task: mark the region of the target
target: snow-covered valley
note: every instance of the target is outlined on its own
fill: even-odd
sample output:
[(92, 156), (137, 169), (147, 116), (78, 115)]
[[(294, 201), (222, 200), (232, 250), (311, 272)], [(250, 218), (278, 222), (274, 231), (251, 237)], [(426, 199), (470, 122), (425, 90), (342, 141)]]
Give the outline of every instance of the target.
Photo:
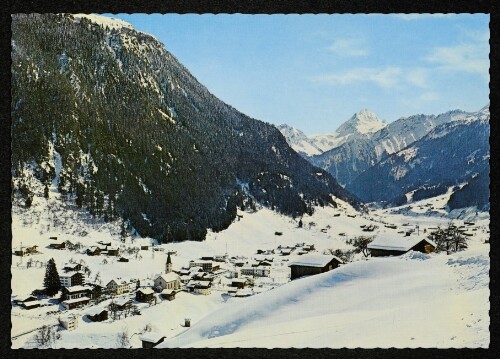
[[(59, 329), (60, 337), (50, 345), (57, 348), (118, 348), (117, 333), (126, 333), (130, 347), (141, 347), (141, 336), (147, 330), (166, 338), (158, 347), (413, 347), (487, 347), (489, 343), (489, 254), (489, 214), (470, 211), (448, 213), (439, 206), (446, 203), (445, 195), (396, 208), (376, 209), (362, 215), (340, 200), (338, 208), (318, 206), (312, 216), (304, 216), (302, 229), (298, 227), (298, 221), (262, 207), (255, 212), (238, 212), (237, 220), (226, 230), (208, 235), (206, 241), (159, 244), (149, 238), (140, 238), (130, 233), (122, 243), (119, 224), (92, 219), (83, 211), (61, 202), (54, 188), (50, 199), (36, 196), (30, 209), (13, 206), (13, 249), (37, 245), (39, 253), (26, 257), (13, 256), (12, 277), (12, 301), (43, 287), (46, 262), (53, 257), (58, 268), (69, 262), (82, 263), (89, 268), (86, 282), (104, 285), (114, 278), (139, 279), (142, 286), (148, 286), (157, 275), (163, 272), (168, 251), (172, 254), (173, 271), (189, 266), (189, 260), (227, 254), (227, 260), (220, 265), (224, 272), (214, 280), (210, 294), (204, 295), (180, 291), (173, 301), (159, 299), (156, 305), (137, 303), (133, 292), (120, 296), (133, 300), (142, 314), (95, 322), (89, 321), (85, 315), (94, 308), (105, 309), (115, 298), (68, 311), (61, 311), (55, 297), (41, 299), (42, 307), (28, 310), (13, 304), (12, 315), (12, 348), (40, 346), (34, 341), (36, 331), (24, 334), (45, 324), (54, 325), (69, 312), (80, 315), (78, 327), (71, 331)], [(419, 229), (412, 236), (426, 237), (425, 233), (438, 226), (445, 227), (452, 220), (457, 224), (474, 221), (468, 250), (451, 255), (411, 252), (399, 257), (365, 258), (361, 253), (355, 254), (354, 261), (332, 271), (291, 281), (288, 264), (299, 257), (296, 249), (288, 256), (279, 255), (279, 248), (295, 247), (297, 243), (310, 244), (319, 255), (330, 249), (350, 249), (349, 238), (365, 234), (363, 228), (372, 225), (376, 228), (370, 235), (382, 238), (404, 239), (401, 228)], [(252, 261), (259, 256), (257, 250), (277, 250), (266, 258), (273, 259), (270, 277), (256, 278), (253, 288), (245, 288), (248, 297), (230, 295), (232, 274), (238, 270), (234, 261)], [(84, 249), (99, 242), (112, 242), (130, 262), (118, 262), (118, 257), (88, 256)], [(57, 236), (59, 240), (82, 244), (82, 250), (60, 250), (47, 248), (53, 241), (50, 236)], [(131, 247), (156, 244), (146, 250), (130, 252)], [(191, 319), (191, 328), (184, 327), (185, 318)], [(387, 228), (388, 223), (399, 229)]]

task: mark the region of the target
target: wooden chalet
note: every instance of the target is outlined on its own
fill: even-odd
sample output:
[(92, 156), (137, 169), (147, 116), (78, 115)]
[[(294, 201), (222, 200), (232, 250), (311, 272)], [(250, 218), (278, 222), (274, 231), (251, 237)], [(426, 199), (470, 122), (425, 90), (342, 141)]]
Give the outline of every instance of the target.
[(176, 292), (174, 290), (168, 289), (164, 289), (160, 294), (162, 298), (166, 299), (170, 301), (174, 300), (175, 298)]
[(83, 270), (83, 266), (81, 264), (77, 263), (67, 263), (63, 265), (63, 270), (66, 272), (75, 271), (79, 271)]
[(132, 300), (128, 298), (117, 298), (110, 303), (110, 307), (117, 310), (122, 311), (127, 309), (131, 307), (132, 303)]
[(91, 246), (93, 247), (88, 248), (86, 252), (87, 252), (87, 255), (92, 256), (99, 256), (101, 254), (101, 250), (100, 248), (96, 246)]
[(87, 305), (89, 303), (90, 299), (90, 298), (85, 296), (80, 298), (70, 299), (66, 300), (60, 303), (63, 308), (67, 310), (69, 310)]
[(434, 252), (437, 246), (434, 242), (426, 238), (410, 237), (379, 237), (367, 245), (372, 257), (389, 256), (396, 256), (401, 255), (410, 251), (416, 251), (424, 253), (430, 253)]
[(28, 310), (30, 309), (34, 309), (35, 308), (40, 307), (40, 303), (37, 299), (36, 301), (32, 301), (26, 302), (22, 304), (22, 307)]
[(110, 256), (119, 256), (119, 254), (120, 252), (118, 247), (107, 247), (107, 255)]
[(77, 286), (62, 287), (62, 299), (65, 300), (69, 300), (76, 299), (84, 297), (92, 298), (92, 287), (88, 286), (76, 285)]
[(302, 256), (298, 259), (290, 263), (289, 266), (291, 269), (291, 279), (293, 280), (300, 277), (309, 275), (313, 275), (323, 273), (332, 270), (336, 268), (343, 263), (338, 257), (331, 255), (322, 255), (308, 254)]
[(95, 322), (100, 322), (104, 321), (108, 319), (108, 310), (103, 308), (93, 308), (86, 313), (87, 318), (92, 321)]
[(145, 303), (150, 302), (154, 300), (154, 292), (152, 288), (141, 288), (136, 291), (136, 299), (138, 302), (142, 302)]
[(27, 254), (25, 250), (26, 249), (21, 249), (17, 250), (14, 250), (14, 255), (18, 256), (22, 256), (21, 257), (26, 255)]
[(211, 294), (211, 283), (210, 281), (198, 280), (191, 280), (186, 286), (189, 291), (200, 294), (204, 295), (208, 295)]
[(163, 342), (166, 337), (158, 333), (154, 332), (146, 332), (139, 337), (142, 342), (142, 348), (145, 349), (150, 349)]
[(27, 295), (29, 296), (19, 297), (21, 298), (16, 298), (14, 301), (15, 304), (21, 305), (27, 302), (34, 301), (38, 300), (35, 297), (31, 295)]
[(241, 288), (245, 288), (248, 284), (248, 280), (244, 278), (233, 278), (231, 281), (231, 285), (232, 287)]
[(36, 299), (36, 297), (35, 297), (31, 295), (23, 297), (22, 297), (15, 300), (14, 302), (18, 305), (26, 309), (32, 309), (36, 308), (40, 306), (40, 302)]
[(65, 249), (65, 242), (60, 242), (56, 243), (50, 243), (48, 247), (52, 249)]
[(285, 248), (287, 249), (282, 249), (281, 251), (281, 255), (283, 256), (287, 256), (291, 254), (292, 250), (293, 249), (291, 249)]
[(14, 254), (18, 256), (23, 256), (38, 253), (38, 247), (39, 246), (35, 245), (33, 246), (32, 246), (24, 248), (20, 248), (19, 250), (15, 250), (14, 253)]

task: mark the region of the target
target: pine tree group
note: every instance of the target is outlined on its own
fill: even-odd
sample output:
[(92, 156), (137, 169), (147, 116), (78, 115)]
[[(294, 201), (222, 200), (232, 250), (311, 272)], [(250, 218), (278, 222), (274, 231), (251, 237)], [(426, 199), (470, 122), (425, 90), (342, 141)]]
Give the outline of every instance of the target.
[(45, 291), (47, 295), (52, 296), (56, 295), (61, 288), (60, 280), (59, 276), (54, 259), (52, 257), (47, 263), (45, 275), (44, 280), (44, 285)]

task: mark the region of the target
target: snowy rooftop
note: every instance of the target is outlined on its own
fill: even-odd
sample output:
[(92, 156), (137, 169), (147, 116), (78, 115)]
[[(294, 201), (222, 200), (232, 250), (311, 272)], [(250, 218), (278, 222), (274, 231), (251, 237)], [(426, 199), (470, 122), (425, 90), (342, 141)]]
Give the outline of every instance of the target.
[(327, 265), (331, 261), (334, 259), (341, 263), (344, 263), (338, 257), (331, 255), (323, 255), (311, 254), (309, 255), (305, 255), (298, 257), (289, 264), (289, 266), (297, 265), (301, 266), (316, 267), (323, 267)]
[(131, 301), (129, 298), (123, 297), (124, 298), (119, 298), (114, 300), (114, 303), (117, 305), (122, 306), (126, 304)]
[(26, 307), (30, 307), (39, 305), (41, 303), (37, 300), (33, 301), (29, 301), (22, 304)]
[(137, 292), (141, 292), (145, 295), (152, 294), (154, 293), (153, 289), (149, 288), (141, 288), (137, 290)]
[(165, 338), (165, 336), (159, 333), (155, 332), (146, 332), (140, 336), (141, 341), (149, 342), (151, 343), (155, 343), (159, 342), (162, 338)]
[(20, 296), (15, 299), (18, 301), (23, 302), (29, 299), (35, 300), (36, 298), (32, 295), (22, 295), (24, 296)]
[(248, 266), (242, 267), (242, 270), (262, 270), (266, 269), (270, 270), (270, 267), (268, 266), (264, 266), (258, 265), (260, 266), (250, 267)]
[(161, 294), (166, 295), (170, 295), (175, 292), (173, 291), (175, 290), (170, 289), (164, 289), (161, 293)]
[(66, 290), (71, 293), (85, 290), (92, 290), (92, 288), (88, 286), (75, 285), (77, 286), (66, 287)]
[(385, 236), (383, 237), (378, 237), (372, 242), (368, 246), (369, 249), (380, 249), (402, 251), (407, 251), (423, 240), (436, 247), (436, 244), (432, 241), (426, 238), (420, 237), (397, 237)]
[(246, 283), (247, 281), (247, 279), (243, 278), (234, 278), (233, 277), (232, 282), (239, 283)]
[(162, 278), (167, 282), (175, 281), (175, 280), (179, 279), (179, 276), (177, 274), (170, 272), (172, 273), (168, 273), (162, 274), (155, 278), (157, 279), (161, 277)]
[(83, 301), (88, 301), (91, 299), (87, 297), (81, 297), (79, 298), (67, 300), (66, 299), (63, 303), (69, 304), (76, 303)]
[(105, 311), (108, 309), (95, 307), (90, 309), (86, 312), (86, 315), (90, 315), (92, 316), (100, 314), (104, 311)]

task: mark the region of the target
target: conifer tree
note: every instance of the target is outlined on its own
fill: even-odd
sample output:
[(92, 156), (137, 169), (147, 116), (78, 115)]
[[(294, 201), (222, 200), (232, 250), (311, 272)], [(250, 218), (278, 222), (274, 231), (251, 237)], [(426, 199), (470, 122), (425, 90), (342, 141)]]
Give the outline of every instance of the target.
[(52, 296), (58, 293), (61, 288), (60, 280), (59, 276), (54, 259), (52, 257), (48, 262), (46, 267), (46, 271), (44, 279), (44, 287), (47, 295)]

